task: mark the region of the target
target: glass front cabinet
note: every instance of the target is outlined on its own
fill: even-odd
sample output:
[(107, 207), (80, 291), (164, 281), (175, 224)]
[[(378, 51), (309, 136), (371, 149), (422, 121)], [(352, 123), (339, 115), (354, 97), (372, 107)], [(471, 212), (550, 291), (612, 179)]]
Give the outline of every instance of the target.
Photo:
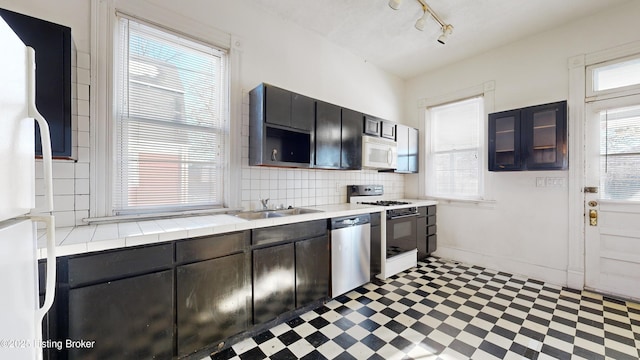
[(553, 103), (512, 110), (489, 114), (489, 171), (549, 170), (563, 170), (568, 168), (567, 143), (567, 110), (566, 101)]

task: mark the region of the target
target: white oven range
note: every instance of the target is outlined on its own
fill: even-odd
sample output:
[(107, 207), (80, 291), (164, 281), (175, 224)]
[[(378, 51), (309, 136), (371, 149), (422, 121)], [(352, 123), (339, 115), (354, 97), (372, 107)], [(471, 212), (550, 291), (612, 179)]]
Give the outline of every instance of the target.
[(383, 185), (347, 185), (347, 203), (354, 203), (384, 206), (385, 210), (381, 217), (381, 229), (380, 244), (372, 243), (372, 247), (379, 247), (380, 251), (372, 252), (380, 255), (380, 272), (376, 277), (384, 279), (417, 265), (417, 224), (418, 208), (410, 202), (385, 198)]

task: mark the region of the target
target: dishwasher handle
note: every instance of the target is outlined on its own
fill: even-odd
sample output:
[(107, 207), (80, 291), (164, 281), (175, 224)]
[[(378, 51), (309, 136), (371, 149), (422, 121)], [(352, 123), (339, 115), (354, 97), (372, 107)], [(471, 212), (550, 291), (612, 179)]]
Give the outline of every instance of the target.
[(331, 230), (349, 227), (362, 225), (370, 223), (370, 214), (364, 214), (360, 215), (335, 218), (331, 218), (330, 228)]

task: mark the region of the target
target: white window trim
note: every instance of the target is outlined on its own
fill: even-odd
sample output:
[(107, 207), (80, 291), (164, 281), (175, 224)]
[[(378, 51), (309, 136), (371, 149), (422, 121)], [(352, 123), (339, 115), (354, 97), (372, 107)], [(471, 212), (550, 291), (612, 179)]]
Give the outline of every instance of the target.
[(240, 206), (240, 143), (242, 96), (239, 67), (242, 48), (240, 39), (222, 31), (143, 1), (111, 0), (91, 0), (91, 77), (90, 112), (90, 137), (91, 141), (90, 156), (90, 218), (117, 219), (111, 216), (112, 173), (114, 158), (113, 154), (114, 138), (111, 119), (114, 112), (113, 92), (114, 40), (117, 25), (116, 12), (122, 12), (146, 22), (170, 29), (229, 51), (229, 106), (227, 110), (228, 128), (227, 141), (228, 147), (225, 172), (224, 202), (227, 208), (235, 208)]
[(495, 203), (492, 199), (493, 195), (490, 187), (486, 186), (486, 179), (489, 177), (487, 157), (488, 141), (486, 134), (486, 130), (488, 127), (488, 114), (493, 112), (495, 107), (495, 81), (488, 81), (480, 85), (456, 91), (452, 93), (430, 98), (423, 98), (418, 101), (418, 107), (424, 120), (421, 124), (421, 133), (426, 135), (423, 142), (427, 146), (422, 146), (423, 150), (421, 156), (423, 164), (421, 169), (428, 169), (429, 141), (428, 135), (430, 132), (430, 120), (428, 108), (435, 106), (480, 96), (484, 98), (484, 106), (483, 124), (481, 125), (482, 133), (481, 150), (479, 153), (482, 168), (480, 174), (479, 184), (482, 194), (480, 198), (450, 198), (429, 196), (426, 191), (427, 187), (427, 170), (423, 170), (419, 172), (420, 197), (434, 199), (449, 204), (468, 206), (475, 206), (492, 207)]

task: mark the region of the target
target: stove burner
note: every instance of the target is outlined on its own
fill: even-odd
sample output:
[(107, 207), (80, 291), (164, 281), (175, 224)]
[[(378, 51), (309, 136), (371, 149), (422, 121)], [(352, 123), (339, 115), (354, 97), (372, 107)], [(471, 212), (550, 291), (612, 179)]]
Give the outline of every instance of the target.
[(360, 204), (374, 205), (383, 206), (405, 205), (410, 204), (410, 202), (395, 201), (389, 200), (378, 200), (380, 201), (370, 202), (360, 202)]

